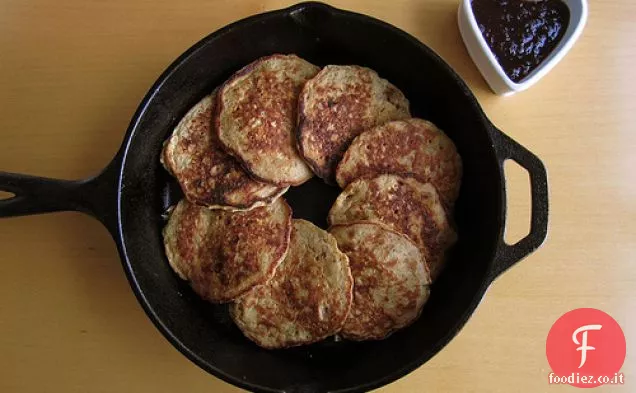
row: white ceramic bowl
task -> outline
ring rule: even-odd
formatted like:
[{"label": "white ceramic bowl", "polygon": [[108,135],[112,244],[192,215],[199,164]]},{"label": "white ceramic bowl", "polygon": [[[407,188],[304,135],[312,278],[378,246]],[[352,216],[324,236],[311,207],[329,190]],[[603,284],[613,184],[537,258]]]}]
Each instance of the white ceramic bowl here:
[{"label": "white ceramic bowl", "polygon": [[478,27],[471,5],[472,0],[462,0],[458,13],[458,22],[461,35],[471,57],[492,90],[496,93],[502,95],[509,95],[527,89],[543,77],[561,60],[573,45],[580,35],[586,23],[588,12],[587,0],[561,0],[568,6],[570,13],[570,21],[563,37],[557,46],[541,64],[519,83],[512,81],[506,74],[496,59]]}]

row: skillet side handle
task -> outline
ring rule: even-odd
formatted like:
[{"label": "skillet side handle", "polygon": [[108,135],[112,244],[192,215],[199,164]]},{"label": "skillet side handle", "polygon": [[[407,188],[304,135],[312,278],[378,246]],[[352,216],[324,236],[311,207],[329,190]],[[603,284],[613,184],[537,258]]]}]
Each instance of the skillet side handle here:
[{"label": "skillet side handle", "polygon": [[99,175],[83,180],[62,180],[19,174],[4,172],[0,171],[0,190],[14,194],[13,196],[6,199],[0,199],[0,218],[21,216],[63,211],[76,211],[88,214],[96,218],[105,225],[110,232],[115,236],[117,228],[117,188],[120,161],[117,156]]},{"label": "skillet side handle", "polygon": [[[491,134],[494,141],[494,146],[501,172],[504,173],[503,165],[506,160],[511,159],[528,171],[530,180],[531,202],[531,224],[529,234],[513,245],[506,244],[504,240],[505,229],[501,232],[494,261],[490,271],[489,281],[491,282],[502,273],[537,249],[546,240],[548,228],[548,215],[549,211],[548,196],[547,174],[546,169],[542,162],[532,153],[492,125]],[[504,183],[503,188],[504,219],[506,217],[506,186]]]}]

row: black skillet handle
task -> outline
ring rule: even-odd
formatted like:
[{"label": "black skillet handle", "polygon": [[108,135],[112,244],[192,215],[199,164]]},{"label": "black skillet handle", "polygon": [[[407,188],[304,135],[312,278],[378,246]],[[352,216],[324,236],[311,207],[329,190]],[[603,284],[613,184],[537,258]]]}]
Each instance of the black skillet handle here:
[{"label": "black skillet handle", "polygon": [[[531,227],[528,235],[513,245],[506,244],[503,238],[506,232],[502,231],[498,243],[495,259],[491,268],[489,278],[490,282],[513,265],[524,258],[538,248],[546,240],[548,227],[548,197],[547,174],[546,169],[542,162],[532,153],[492,125],[491,132],[498,161],[502,174],[504,162],[510,158],[528,171],[530,180],[531,198]],[[504,184],[503,202],[504,208],[504,217],[506,217],[506,185]]]},{"label": "black skillet handle", "polygon": [[117,186],[119,175],[120,162],[119,155],[98,175],[88,179],[76,181],[54,179],[4,172],[0,172],[0,190],[14,194],[11,198],[0,200],[0,218],[37,214],[61,211],[78,211],[91,215],[103,223],[114,236],[117,228],[116,207]]}]

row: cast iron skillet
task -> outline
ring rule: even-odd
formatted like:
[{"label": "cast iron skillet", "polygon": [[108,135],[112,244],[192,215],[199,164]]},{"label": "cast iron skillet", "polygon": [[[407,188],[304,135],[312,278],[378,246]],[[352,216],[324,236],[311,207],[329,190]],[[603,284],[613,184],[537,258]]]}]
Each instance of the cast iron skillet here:
[{"label": "cast iron skillet", "polygon": [[[464,82],[434,52],[407,33],[374,18],[333,8],[319,3],[302,3],[289,8],[254,16],[229,25],[201,40],[170,65],[146,95],[131,122],[119,152],[103,172],[92,178],[80,181],[57,180],[0,172],[0,190],[15,193],[15,197],[0,202],[0,216],[15,216],[66,210],[82,211],[99,219],[108,229],[117,243],[123,266],[136,297],[154,324],[179,351],[205,370],[231,383],[253,391],[282,392],[365,391],[398,379],[429,360],[457,334],[476,307],[488,286],[497,276],[541,245],[547,234],[548,202],[546,170],[538,158],[493,126]],[[455,212],[459,238],[447,268],[436,282],[420,319],[413,325],[383,341],[359,343],[329,341],[289,350],[263,350],[244,338],[228,317],[226,307],[204,303],[170,269],[164,254],[161,235],[164,210],[181,197],[176,184],[158,164],[163,141],[187,110],[235,71],[259,57],[274,53],[295,53],[316,64],[357,64],[371,67],[400,88],[411,101],[413,115],[432,120],[452,137],[464,161],[463,184]],[[531,234],[512,246],[503,242],[506,211],[502,163],[510,158],[529,171],[532,197]],[[324,227],[327,211],[340,190],[316,179],[290,190],[285,196],[297,217],[305,218]]]}]

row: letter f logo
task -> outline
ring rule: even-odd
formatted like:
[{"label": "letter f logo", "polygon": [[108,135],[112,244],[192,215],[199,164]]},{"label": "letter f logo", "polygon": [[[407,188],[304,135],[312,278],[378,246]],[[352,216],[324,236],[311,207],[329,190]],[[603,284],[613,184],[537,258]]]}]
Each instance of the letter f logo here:
[{"label": "letter f logo", "polygon": [[[602,327],[602,325],[599,324],[595,325],[588,325],[582,326],[575,330],[572,336],[572,339],[575,344],[580,345],[576,350],[581,352],[581,362],[578,368],[581,368],[585,364],[586,360],[586,354],[588,350],[595,350],[595,347],[589,346],[587,345],[588,333],[589,330],[600,330]],[[577,335],[582,332],[582,338],[581,342],[577,339]]]}]

